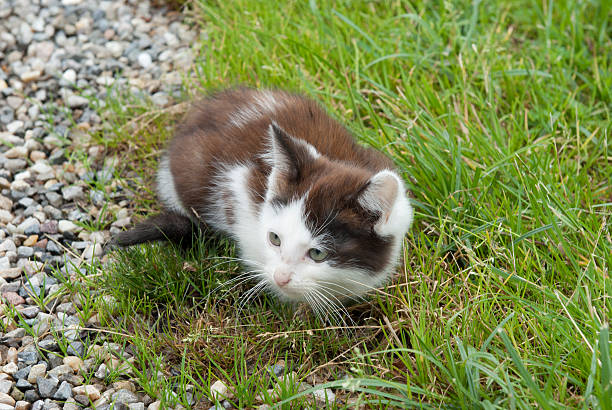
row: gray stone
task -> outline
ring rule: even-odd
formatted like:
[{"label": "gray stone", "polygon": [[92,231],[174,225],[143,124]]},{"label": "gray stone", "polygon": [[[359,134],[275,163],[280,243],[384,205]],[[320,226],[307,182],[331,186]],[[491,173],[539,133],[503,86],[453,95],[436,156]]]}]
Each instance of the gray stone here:
[{"label": "gray stone", "polygon": [[28,258],[32,256],[33,256],[34,252],[33,248],[24,246],[20,246],[17,251],[18,256],[21,258]]},{"label": "gray stone", "polygon": [[[52,377],[58,379],[58,380],[63,378],[63,376],[73,374],[73,370],[70,366],[63,364],[54,367],[50,370],[47,373],[48,377]],[[63,363],[63,358],[59,361]]]},{"label": "gray stone", "polygon": [[0,244],[0,252],[2,252],[11,251],[16,252],[17,249],[15,244],[12,239],[8,238],[1,243]]},{"label": "gray stone", "polygon": [[36,235],[40,234],[40,223],[33,223],[24,229],[24,234],[29,236],[32,235]]},{"label": "gray stone", "polygon": [[51,234],[55,234],[58,233],[58,222],[54,220],[47,220],[41,224],[40,231],[43,233]]},{"label": "gray stone", "polygon": [[62,252],[62,248],[59,247],[56,242],[52,241],[48,241],[47,244],[46,248],[47,252],[49,252],[55,254],[59,254]]},{"label": "gray stone", "polygon": [[89,404],[90,402],[90,401],[87,395],[83,394],[76,394],[74,397],[75,401],[85,406]]},{"label": "gray stone", "polygon": [[36,317],[40,310],[37,306],[28,306],[21,310],[20,313],[25,317],[29,319]]},{"label": "gray stone", "polygon": [[14,113],[13,109],[8,106],[3,106],[5,107],[0,108],[0,122],[4,124],[8,124],[14,120]]},{"label": "gray stone", "polygon": [[0,393],[7,394],[10,392],[13,386],[14,382],[10,380],[6,379],[2,380],[0,380]]},{"label": "gray stone", "polygon": [[120,389],[112,395],[112,400],[117,403],[126,404],[139,402],[137,396],[133,393],[126,389]]},{"label": "gray stone", "polygon": [[33,385],[30,383],[25,379],[21,378],[22,379],[18,379],[16,383],[16,387],[20,390],[25,392],[25,391],[33,388]]},{"label": "gray stone", "polygon": [[78,341],[74,341],[70,342],[67,348],[67,353],[70,355],[79,356],[77,357],[82,357],[84,353],[84,345],[82,342]]},{"label": "gray stone", "polygon": [[5,256],[0,258],[0,271],[2,271],[10,269],[11,266],[9,258]]},{"label": "gray stone", "polygon": [[89,100],[87,98],[73,94],[68,97],[66,101],[67,106],[71,108],[79,108],[87,106],[89,104]]},{"label": "gray stone", "polygon": [[27,164],[25,160],[20,158],[15,158],[17,159],[7,159],[4,164],[4,168],[12,172],[15,172],[21,170],[25,168]]},{"label": "gray stone", "polygon": [[[24,397],[24,400],[28,402],[33,403],[32,408],[32,410],[36,409],[34,408],[42,409],[42,404],[43,406],[44,402],[39,400],[40,399],[40,395],[38,393],[35,389],[25,391]],[[39,404],[40,402],[39,407],[36,407],[38,402]]]},{"label": "gray stone", "polygon": [[82,187],[76,186],[70,186],[63,188],[62,191],[63,196],[66,201],[72,201],[76,199],[81,199],[85,196],[84,195]]},{"label": "gray stone", "polygon": [[58,165],[66,161],[65,155],[65,151],[62,149],[60,149],[55,151],[49,156],[49,163],[53,165]]},{"label": "gray stone", "polygon": [[72,385],[65,381],[63,381],[60,385],[53,397],[54,398],[58,400],[67,400],[67,399],[72,397]]},{"label": "gray stone", "polygon": [[34,202],[35,201],[31,198],[22,198],[22,199],[18,201],[18,204],[22,205],[22,206],[27,208],[27,207],[31,206]]},{"label": "gray stone", "polygon": [[[9,256],[5,256],[1,258],[0,259],[0,271],[2,271],[7,270],[11,268],[11,262],[8,257]],[[5,276],[3,275],[2,275],[3,277]]]},{"label": "gray stone", "polygon": [[14,379],[20,380],[22,379],[26,379],[28,376],[30,371],[33,366],[29,365],[20,369],[13,375]]},{"label": "gray stone", "polygon": [[274,364],[276,365],[270,366],[268,367],[268,371],[278,378],[282,376],[284,372],[284,365],[278,364]]},{"label": "gray stone", "polygon": [[18,353],[18,361],[25,364],[26,365],[31,365],[35,364],[40,360],[40,356],[36,350],[25,350],[23,351]]},{"label": "gray stone", "polygon": [[59,207],[63,204],[63,199],[61,195],[60,195],[55,192],[47,192],[45,195],[50,204],[54,207]]},{"label": "gray stone", "polygon": [[39,393],[43,398],[48,398],[52,397],[54,391],[59,382],[57,378],[49,377],[51,378],[46,378],[39,377],[37,380],[37,385]]},{"label": "gray stone", "polygon": [[99,379],[103,379],[107,376],[108,372],[106,364],[102,363],[98,368],[94,376]]},{"label": "gray stone", "polygon": [[45,162],[43,161],[39,161],[29,168],[29,170],[36,173],[37,174],[42,174],[53,173],[54,171],[52,167]]},{"label": "gray stone", "polygon": [[52,339],[47,339],[39,341],[38,345],[40,349],[47,351],[57,351],[59,347],[59,346],[56,340]]}]

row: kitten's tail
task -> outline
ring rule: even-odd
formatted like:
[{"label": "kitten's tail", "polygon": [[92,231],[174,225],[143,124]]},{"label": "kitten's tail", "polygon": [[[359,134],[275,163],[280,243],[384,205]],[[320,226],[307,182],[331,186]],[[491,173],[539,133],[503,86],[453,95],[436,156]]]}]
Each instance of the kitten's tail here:
[{"label": "kitten's tail", "polygon": [[187,217],[170,211],[165,211],[157,215],[155,215],[140,223],[130,230],[118,233],[112,240],[112,244],[122,247],[130,246],[146,242],[164,240],[171,241],[184,247],[188,247],[192,246],[196,234],[199,230],[199,226]]}]

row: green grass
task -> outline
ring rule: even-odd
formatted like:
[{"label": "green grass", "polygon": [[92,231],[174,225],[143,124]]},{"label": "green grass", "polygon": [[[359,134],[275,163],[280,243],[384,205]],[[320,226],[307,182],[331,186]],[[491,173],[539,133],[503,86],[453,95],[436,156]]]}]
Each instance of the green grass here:
[{"label": "green grass", "polygon": [[[193,19],[205,33],[193,82],[186,81],[185,96],[238,83],[261,87],[281,87],[305,93],[320,101],[334,116],[351,128],[361,141],[384,151],[395,161],[411,190],[417,218],[404,247],[405,262],[394,281],[366,304],[350,307],[356,330],[331,330],[307,314],[294,314],[292,309],[266,297],[257,297],[236,313],[250,284],[224,283],[242,272],[239,265],[222,257],[235,255],[232,243],[213,237],[187,255],[169,246],[151,245],[116,253],[116,261],[97,279],[116,300],[117,317],[101,313],[102,325],[130,336],[108,335],[135,351],[133,375],[144,391],[165,401],[187,405],[190,395],[206,407],[210,385],[219,378],[235,390],[234,404],[239,408],[257,406],[256,396],[274,385],[265,367],[283,359],[300,380],[328,382],[340,399],[352,398],[373,407],[550,408],[612,408],[609,326],[612,286],[610,278],[612,198],[611,101],[612,80],[610,3],[565,1],[412,1],[295,1],[278,4],[264,0],[201,1],[192,5]],[[143,193],[133,207],[142,214],[152,212],[151,169],[184,104],[167,111],[152,110],[146,103],[114,98],[107,103],[107,129],[101,141],[129,158],[132,185]],[[288,406],[308,397],[289,388],[265,402]],[[167,395],[173,385],[176,396]]]}]

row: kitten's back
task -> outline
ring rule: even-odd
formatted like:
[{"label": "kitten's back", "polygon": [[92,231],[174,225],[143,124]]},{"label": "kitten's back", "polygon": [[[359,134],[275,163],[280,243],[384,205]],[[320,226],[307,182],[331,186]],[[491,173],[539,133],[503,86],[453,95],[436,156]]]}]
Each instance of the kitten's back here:
[{"label": "kitten's back", "polygon": [[[178,129],[169,149],[170,157],[170,166],[176,187],[186,207],[195,206],[202,201],[201,187],[208,185],[221,165],[251,162],[262,172],[257,178],[263,178],[270,169],[264,158],[269,148],[268,130],[271,122],[275,122],[290,135],[308,142],[320,153],[330,159],[342,161],[362,167],[372,172],[393,168],[392,162],[384,155],[372,149],[359,146],[349,132],[338,122],[334,120],[315,102],[307,98],[283,91],[259,90],[237,88],[213,94],[198,103]],[[263,189],[263,181],[253,181],[254,189]]]}]

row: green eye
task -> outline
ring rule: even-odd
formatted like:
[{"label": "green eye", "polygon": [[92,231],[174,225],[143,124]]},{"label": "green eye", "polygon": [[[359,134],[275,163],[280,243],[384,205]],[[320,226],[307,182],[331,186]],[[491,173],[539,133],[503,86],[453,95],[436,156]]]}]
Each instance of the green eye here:
[{"label": "green eye", "polygon": [[275,233],[273,232],[269,232],[268,236],[270,243],[271,243],[276,246],[280,246],[281,245],[281,241],[279,236]]},{"label": "green eye", "polygon": [[328,256],[328,252],[327,251],[314,248],[311,248],[308,252],[309,257],[314,261],[316,262],[320,262],[324,261],[327,257]]}]

